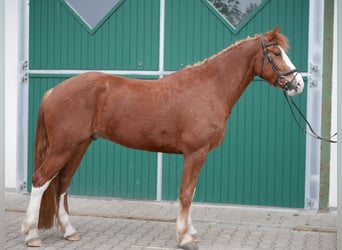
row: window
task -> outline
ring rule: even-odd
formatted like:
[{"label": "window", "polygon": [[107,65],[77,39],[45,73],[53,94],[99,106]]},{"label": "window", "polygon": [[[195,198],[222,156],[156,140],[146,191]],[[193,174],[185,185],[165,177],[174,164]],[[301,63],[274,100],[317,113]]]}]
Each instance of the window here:
[{"label": "window", "polygon": [[253,13],[256,8],[261,4],[263,0],[208,0],[219,13],[228,21],[231,26],[235,29],[249,16]]}]

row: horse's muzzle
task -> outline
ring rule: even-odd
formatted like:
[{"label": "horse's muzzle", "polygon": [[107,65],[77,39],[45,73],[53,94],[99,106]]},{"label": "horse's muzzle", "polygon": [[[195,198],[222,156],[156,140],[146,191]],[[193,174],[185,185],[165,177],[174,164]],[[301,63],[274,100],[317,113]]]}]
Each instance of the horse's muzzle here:
[{"label": "horse's muzzle", "polygon": [[286,92],[289,96],[293,96],[302,93],[304,89],[304,82],[301,75],[299,73],[292,82],[292,83],[286,91]]}]

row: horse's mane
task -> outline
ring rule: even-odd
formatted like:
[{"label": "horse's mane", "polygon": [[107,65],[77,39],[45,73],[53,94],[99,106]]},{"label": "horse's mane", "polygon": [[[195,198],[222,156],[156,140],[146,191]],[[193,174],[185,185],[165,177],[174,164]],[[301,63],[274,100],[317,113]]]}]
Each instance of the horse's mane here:
[{"label": "horse's mane", "polygon": [[202,65],[209,61],[226,52],[234,49],[243,43],[249,40],[253,39],[255,38],[246,37],[248,38],[246,38],[242,40],[236,41],[235,43],[224,49],[223,49],[215,54],[203,60],[193,64],[187,66],[186,68],[191,68]]},{"label": "horse's mane", "polygon": [[[267,32],[264,34],[264,38],[266,42],[270,42],[272,41],[277,42],[286,52],[288,49],[288,41],[286,37],[282,34],[280,28],[277,27],[272,30]],[[193,64],[187,66],[186,68],[191,68],[202,65],[206,63],[212,59],[226,52],[234,49],[243,43],[247,41],[262,36],[259,34],[252,37],[248,37],[242,40],[240,40],[236,42],[228,47],[209,57],[203,60]]]}]

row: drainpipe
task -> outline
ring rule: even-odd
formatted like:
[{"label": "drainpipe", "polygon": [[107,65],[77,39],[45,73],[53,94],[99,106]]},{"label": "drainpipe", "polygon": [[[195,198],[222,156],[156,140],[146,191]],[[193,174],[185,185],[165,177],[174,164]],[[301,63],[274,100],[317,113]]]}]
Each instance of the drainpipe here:
[{"label": "drainpipe", "polygon": [[[324,0],[324,24],[323,47],[323,55],[322,96],[322,105],[321,109],[322,114],[321,125],[321,131],[322,137],[329,137],[331,133],[331,106],[332,84],[332,75],[333,53],[333,41],[334,11],[334,0]],[[330,171],[330,144],[322,141],[321,146],[320,171],[320,184],[319,207],[320,210],[329,210],[329,185],[330,179],[329,180]]]},{"label": "drainpipe", "polygon": [[[338,195],[337,199],[338,203],[337,208],[337,223],[336,221],[337,229],[337,249],[342,249],[342,166],[341,168],[342,162],[342,149],[341,144],[337,144],[337,167],[337,195]],[[337,57],[336,55],[337,61],[337,65],[342,65],[342,15],[336,15],[337,19],[337,27],[336,31],[337,35]],[[342,88],[338,87],[337,90],[337,106],[338,110],[337,115],[337,122],[338,132],[341,136],[342,132]],[[337,5],[336,13],[342,13],[342,2],[336,0],[336,7]],[[337,79],[342,80],[342,71],[337,69]]]}]

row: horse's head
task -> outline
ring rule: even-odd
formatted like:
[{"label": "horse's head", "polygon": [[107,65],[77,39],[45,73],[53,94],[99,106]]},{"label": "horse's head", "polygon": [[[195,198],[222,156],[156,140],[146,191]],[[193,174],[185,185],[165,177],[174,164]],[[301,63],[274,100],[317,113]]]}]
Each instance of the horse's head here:
[{"label": "horse's head", "polygon": [[288,95],[292,96],[298,94],[302,92],[304,87],[304,82],[299,70],[295,68],[295,67],[287,55],[286,52],[288,46],[287,43],[287,38],[281,34],[279,29],[277,28],[260,36],[261,51],[258,55],[255,65],[255,72],[257,72],[260,77],[266,80],[275,86],[280,88],[287,92]]}]

